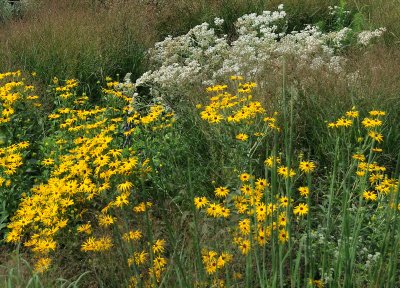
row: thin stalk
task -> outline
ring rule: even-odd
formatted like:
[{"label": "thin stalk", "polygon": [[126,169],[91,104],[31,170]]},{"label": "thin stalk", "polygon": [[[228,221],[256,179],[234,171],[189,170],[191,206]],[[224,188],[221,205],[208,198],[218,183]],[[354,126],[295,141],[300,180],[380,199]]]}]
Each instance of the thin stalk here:
[{"label": "thin stalk", "polygon": [[328,248],[328,239],[330,238],[331,228],[331,218],[333,203],[334,193],[334,189],[336,181],[336,176],[338,167],[339,157],[338,158],[339,150],[339,137],[337,137],[336,140],[334,154],[335,159],[334,162],[333,170],[331,176],[331,180],[328,199],[328,208],[326,220],[326,233],[324,239],[324,247],[322,263],[322,275],[323,275],[327,272],[328,258],[327,252]]},{"label": "thin stalk", "polygon": [[192,182],[191,169],[190,171],[191,166],[190,159],[188,159],[188,186],[189,184],[188,190],[191,201],[190,206],[191,207],[194,219],[194,231],[193,244],[195,248],[195,252],[196,262],[200,275],[201,282],[203,282],[206,278],[204,269],[202,263],[201,252],[199,236],[198,225],[198,212],[194,204],[194,195],[192,187]]}]

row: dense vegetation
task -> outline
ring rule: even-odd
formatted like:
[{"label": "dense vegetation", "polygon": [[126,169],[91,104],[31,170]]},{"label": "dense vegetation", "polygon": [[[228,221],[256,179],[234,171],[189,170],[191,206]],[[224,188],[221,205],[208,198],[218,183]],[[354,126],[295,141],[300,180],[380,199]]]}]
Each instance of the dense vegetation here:
[{"label": "dense vegetation", "polygon": [[400,285],[399,256],[400,99],[399,62],[400,10],[394,1],[303,1],[233,1],[21,1],[13,5],[0,0],[0,283],[6,287],[396,287]]}]

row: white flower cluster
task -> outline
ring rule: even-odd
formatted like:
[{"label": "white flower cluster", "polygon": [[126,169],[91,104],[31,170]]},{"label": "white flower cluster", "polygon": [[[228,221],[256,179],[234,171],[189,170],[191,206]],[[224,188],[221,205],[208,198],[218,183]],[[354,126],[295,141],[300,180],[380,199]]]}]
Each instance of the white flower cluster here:
[{"label": "white flower cluster", "polygon": [[380,28],[373,31],[363,31],[359,33],[357,39],[359,44],[364,45],[362,46],[367,46],[373,38],[381,37],[386,30],[385,28]]},{"label": "white flower cluster", "polygon": [[[339,31],[328,33],[323,33],[315,26],[309,25],[300,31],[286,32],[286,13],[280,4],[278,11],[264,11],[260,16],[254,13],[241,16],[235,23],[237,38],[231,42],[226,35],[219,35],[207,22],[193,28],[187,34],[176,37],[169,36],[163,41],[156,43],[154,48],[149,51],[150,58],[153,63],[154,70],[146,72],[136,81],[136,85],[148,86],[154,91],[163,91],[163,94],[172,97],[190,85],[205,83],[212,84],[222,77],[237,74],[254,78],[273,73],[281,75],[281,70],[286,60],[294,61],[293,70],[302,71],[309,69],[339,74],[343,72],[343,68],[346,58],[336,55],[336,51],[341,48],[352,29],[346,28]],[[218,18],[214,21],[217,26],[224,22]],[[366,38],[368,34],[363,33],[361,37]],[[378,36],[375,31],[369,32]]]},{"label": "white flower cluster", "polygon": [[364,268],[369,268],[370,266],[378,261],[381,256],[380,252],[376,252],[376,253],[372,255],[373,254],[368,254],[367,256],[367,260],[365,264],[366,267]]}]

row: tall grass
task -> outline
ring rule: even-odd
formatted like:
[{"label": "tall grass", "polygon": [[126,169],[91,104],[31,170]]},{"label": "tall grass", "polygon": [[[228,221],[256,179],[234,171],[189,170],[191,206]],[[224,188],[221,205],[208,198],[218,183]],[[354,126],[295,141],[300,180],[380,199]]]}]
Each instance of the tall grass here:
[{"label": "tall grass", "polygon": [[[3,71],[20,69],[37,72],[39,81],[43,84],[48,84],[53,76],[63,79],[75,77],[85,84],[89,94],[96,94],[99,88],[98,81],[103,81],[104,76],[123,76],[127,73],[133,73],[132,78],[138,77],[146,68],[144,50],[167,35],[178,35],[203,22],[212,22],[214,17],[225,18],[224,32],[234,38],[233,22],[241,15],[275,8],[282,2],[290,16],[287,28],[297,30],[303,28],[305,24],[318,23],[324,29],[337,28],[330,17],[328,6],[342,5],[344,9],[350,9],[353,16],[358,13],[358,19],[349,18],[349,22],[356,21],[358,29],[385,26],[390,30],[385,36],[389,44],[397,40],[399,28],[396,21],[399,11],[393,1],[385,1],[380,4],[375,1],[365,3],[327,0],[323,1],[308,0],[299,5],[297,1],[271,1],[259,0],[245,1],[241,0],[229,1],[161,1],[157,2],[133,1],[46,1],[42,0],[27,8],[20,18],[9,21],[0,28],[0,50],[1,60],[0,67]],[[386,11],[384,16],[376,11]],[[381,5],[388,8],[382,10]]]}]

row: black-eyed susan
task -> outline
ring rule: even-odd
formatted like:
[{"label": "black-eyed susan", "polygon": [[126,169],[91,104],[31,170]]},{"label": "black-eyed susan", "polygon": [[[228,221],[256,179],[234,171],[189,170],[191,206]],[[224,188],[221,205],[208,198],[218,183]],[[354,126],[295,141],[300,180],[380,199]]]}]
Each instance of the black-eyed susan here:
[{"label": "black-eyed susan", "polygon": [[115,223],[116,219],[116,218],[110,215],[106,215],[102,214],[98,217],[99,225],[103,227],[107,227]]},{"label": "black-eyed susan", "polygon": [[249,136],[248,135],[243,133],[240,133],[236,135],[236,139],[240,141],[244,141],[248,140]]},{"label": "black-eyed susan", "polygon": [[359,161],[365,161],[366,159],[364,155],[359,153],[355,154],[354,155],[353,153],[352,158]]},{"label": "black-eyed susan", "polygon": [[375,192],[371,191],[364,191],[363,194],[363,198],[366,200],[372,201],[376,201],[377,199],[377,194]]},{"label": "black-eyed susan", "polygon": [[281,159],[279,157],[275,157],[271,156],[267,158],[264,162],[264,163],[267,167],[272,168],[273,166],[274,165],[279,164],[281,163]]},{"label": "black-eyed susan", "polygon": [[211,216],[215,218],[222,216],[221,213],[221,209],[222,207],[218,204],[214,203],[210,203],[208,208],[206,210],[207,215]]},{"label": "black-eyed susan", "polygon": [[118,189],[120,192],[124,192],[131,191],[129,190],[133,187],[133,183],[129,181],[126,181],[118,185]]},{"label": "black-eyed susan", "polygon": [[77,232],[82,233],[91,234],[92,232],[92,228],[90,223],[85,223],[87,224],[83,224],[77,227]]},{"label": "black-eyed susan", "polygon": [[378,127],[382,125],[382,121],[378,119],[369,118],[365,117],[367,118],[364,118],[362,122],[361,122],[364,127],[367,128],[371,128]]},{"label": "black-eyed susan", "polygon": [[378,133],[374,131],[369,131],[368,136],[371,137],[371,138],[379,143],[381,143],[383,140],[383,135],[380,133]]},{"label": "black-eyed susan", "polygon": [[251,176],[249,173],[243,173],[239,175],[239,179],[243,182],[246,182],[250,180]]},{"label": "black-eyed susan", "polygon": [[156,254],[163,253],[165,250],[166,241],[163,239],[157,239],[153,245],[152,246],[153,253]]},{"label": "black-eyed susan", "polygon": [[240,233],[245,236],[250,234],[250,230],[251,228],[250,223],[250,219],[244,219],[240,221],[239,221],[238,225]]},{"label": "black-eyed susan", "polygon": [[349,111],[348,111],[344,114],[348,117],[353,118],[357,118],[359,116],[359,112],[355,110],[351,110]]},{"label": "black-eyed susan", "polygon": [[289,237],[288,231],[284,230],[286,229],[281,229],[280,231],[279,229],[278,238],[280,243],[284,243],[288,241]]},{"label": "black-eyed susan", "polygon": [[299,169],[304,173],[310,173],[314,171],[315,169],[315,163],[310,161],[301,161],[299,165]]},{"label": "black-eyed susan", "polygon": [[372,116],[385,116],[386,114],[386,112],[378,110],[371,110],[373,111],[369,111],[369,114]]},{"label": "black-eyed susan", "polygon": [[241,191],[243,195],[247,195],[248,196],[252,194],[253,190],[253,188],[249,185],[244,185],[240,187],[240,191]]},{"label": "black-eyed susan", "polygon": [[143,236],[142,232],[139,230],[132,230],[128,232],[127,232],[122,235],[122,239],[128,242],[129,241],[135,241],[141,239]]},{"label": "black-eyed susan", "polygon": [[287,223],[287,216],[285,212],[281,212],[279,215],[278,220],[278,226],[281,227],[285,227]]},{"label": "black-eyed susan", "polygon": [[195,197],[194,200],[194,204],[197,209],[200,209],[204,207],[208,204],[208,201],[206,197]]},{"label": "black-eyed susan", "polygon": [[299,204],[295,207],[293,211],[294,215],[301,216],[307,215],[308,211],[308,205],[304,203],[301,203]]},{"label": "black-eyed susan", "polygon": [[266,188],[267,187],[269,183],[265,180],[267,179],[262,178],[258,178],[256,182],[255,181],[256,188],[261,190]]},{"label": "black-eyed susan", "polygon": [[34,271],[38,273],[42,273],[49,269],[50,266],[52,262],[52,259],[48,257],[40,257],[36,262],[34,266]]},{"label": "black-eyed susan", "polygon": [[301,196],[306,197],[309,195],[309,188],[305,186],[301,187],[299,187],[298,190]]},{"label": "black-eyed susan", "polygon": [[229,189],[227,187],[221,186],[219,187],[217,187],[214,192],[216,197],[221,198],[222,198],[226,197],[229,193]]},{"label": "black-eyed susan", "polygon": [[240,250],[243,255],[247,255],[249,252],[251,248],[251,242],[248,240],[242,240],[239,244],[239,246],[238,244]]},{"label": "black-eyed susan", "polygon": [[218,257],[217,262],[217,266],[219,269],[223,268],[226,264],[232,261],[233,257],[233,255],[229,253],[226,252],[222,252],[220,256]]},{"label": "black-eyed susan", "polygon": [[279,198],[280,206],[283,207],[287,207],[289,204],[289,198],[285,196],[283,196]]},{"label": "black-eyed susan", "polygon": [[283,176],[285,178],[290,178],[295,176],[296,174],[296,172],[292,169],[285,166],[280,166],[277,171],[279,175]]}]

